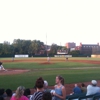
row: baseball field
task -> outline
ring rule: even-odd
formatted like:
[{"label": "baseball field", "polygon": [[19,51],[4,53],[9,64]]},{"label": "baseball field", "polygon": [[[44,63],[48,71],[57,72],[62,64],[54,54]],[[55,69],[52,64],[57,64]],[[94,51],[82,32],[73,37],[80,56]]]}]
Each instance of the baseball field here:
[{"label": "baseball field", "polygon": [[99,82],[100,78],[100,58],[73,58],[73,57],[68,59],[68,61],[65,60],[65,58],[50,58],[50,62],[47,62],[47,58],[36,58],[32,57],[34,58],[15,58],[13,62],[12,59],[13,58],[0,58],[0,61],[3,62],[3,65],[6,70],[7,71],[0,71],[0,87],[5,88],[5,89],[10,88],[10,89],[15,90],[18,86],[22,85],[26,87],[26,88],[30,88],[32,89],[37,78],[39,77],[43,77],[43,79],[48,81],[50,87],[51,86],[55,85],[55,79],[56,75],[60,75],[64,77],[65,81],[65,84],[69,84],[85,82],[89,82],[93,79],[98,80]]}]

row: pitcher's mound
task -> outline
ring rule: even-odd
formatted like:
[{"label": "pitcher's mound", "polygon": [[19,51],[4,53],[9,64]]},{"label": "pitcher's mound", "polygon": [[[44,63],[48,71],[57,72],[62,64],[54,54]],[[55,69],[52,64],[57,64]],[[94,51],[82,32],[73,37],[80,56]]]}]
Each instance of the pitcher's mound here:
[{"label": "pitcher's mound", "polygon": [[55,63],[47,62],[41,62],[43,63],[38,63],[44,65],[54,64]]}]

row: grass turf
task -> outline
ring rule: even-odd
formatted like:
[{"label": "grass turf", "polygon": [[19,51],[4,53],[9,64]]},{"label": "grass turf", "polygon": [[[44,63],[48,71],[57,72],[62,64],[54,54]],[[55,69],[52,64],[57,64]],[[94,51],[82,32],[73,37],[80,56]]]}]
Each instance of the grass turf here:
[{"label": "grass turf", "polygon": [[[0,76],[0,87],[6,88],[4,89],[11,88],[13,90],[15,90],[18,86],[22,85],[26,87],[27,88],[33,88],[35,83],[36,79],[41,76],[43,77],[43,79],[47,80],[49,83],[49,85],[54,85],[55,83],[55,79],[56,75],[62,75],[65,79],[65,83],[73,83],[80,82],[91,81],[93,79],[99,80],[100,79],[99,75],[100,77],[100,65],[92,64],[81,63],[71,62],[56,62],[55,64],[45,65],[40,65],[39,63],[35,63],[29,62],[31,63],[23,62],[13,62],[9,63],[5,63],[3,64],[5,68],[17,68],[26,69],[30,69],[30,72],[25,73],[17,75],[12,75]],[[70,69],[72,68],[80,68],[78,69]],[[95,69],[91,68],[94,67],[95,67]]]}]

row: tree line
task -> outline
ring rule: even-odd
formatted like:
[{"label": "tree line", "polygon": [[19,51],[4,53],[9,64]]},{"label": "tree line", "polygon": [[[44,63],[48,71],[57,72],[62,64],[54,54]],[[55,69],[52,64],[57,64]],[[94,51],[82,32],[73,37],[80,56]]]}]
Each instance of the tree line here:
[{"label": "tree line", "polygon": [[67,48],[64,46],[58,46],[57,44],[53,44],[50,46],[50,50],[48,50],[48,46],[43,43],[42,41],[38,40],[26,40],[18,39],[14,39],[13,43],[11,44],[7,41],[3,42],[5,43],[0,43],[0,57],[12,57],[16,54],[28,54],[29,56],[33,56],[40,55],[38,56],[43,55],[41,56],[45,55],[44,56],[50,55],[53,56],[58,53],[56,52],[59,51],[67,51]]}]

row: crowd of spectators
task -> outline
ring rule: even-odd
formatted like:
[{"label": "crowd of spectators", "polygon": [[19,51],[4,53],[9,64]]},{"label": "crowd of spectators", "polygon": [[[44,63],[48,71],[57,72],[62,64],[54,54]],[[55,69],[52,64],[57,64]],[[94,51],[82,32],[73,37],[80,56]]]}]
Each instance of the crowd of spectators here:
[{"label": "crowd of spectators", "polygon": [[[32,94],[30,89],[28,88],[24,89],[26,88],[23,86],[21,86],[17,87],[16,91],[14,92],[10,89],[6,89],[6,90],[2,88],[0,90],[0,100],[65,100],[67,96],[66,93],[67,89],[65,87],[64,82],[64,78],[62,76],[58,75],[59,76],[56,76],[55,80],[55,84],[53,89],[48,88],[48,82],[41,77],[39,77],[36,81],[34,86],[35,92]],[[100,87],[97,86],[97,82],[96,80],[92,80],[91,82],[92,83],[87,86],[83,83],[79,85],[80,84],[75,84],[73,90],[72,88],[72,93],[68,94],[71,95],[85,93],[86,93],[86,95],[98,94],[100,94]]]}]

